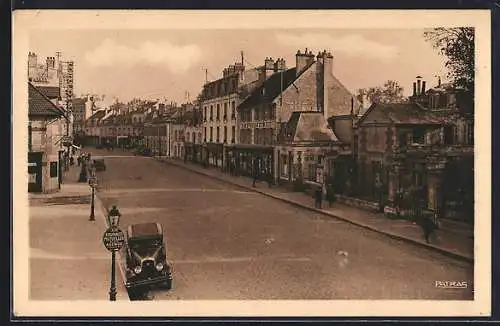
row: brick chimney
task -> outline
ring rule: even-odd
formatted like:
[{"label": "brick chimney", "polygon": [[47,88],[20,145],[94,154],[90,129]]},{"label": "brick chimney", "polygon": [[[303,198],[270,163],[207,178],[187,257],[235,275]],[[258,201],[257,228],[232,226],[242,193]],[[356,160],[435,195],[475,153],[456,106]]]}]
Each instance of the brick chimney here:
[{"label": "brick chimney", "polygon": [[278,58],[274,64],[274,72],[278,72],[285,71],[286,69],[286,63],[284,59],[282,58]]},{"label": "brick chimney", "polygon": [[306,48],[303,54],[300,50],[297,51],[296,56],[296,74],[299,75],[307,66],[313,62],[314,62],[314,54]]},{"label": "brick chimney", "polygon": [[50,69],[51,68],[55,68],[55,57],[47,57],[46,60],[46,67]]},{"label": "brick chimney", "polygon": [[325,50],[323,52],[319,52],[316,57],[317,61],[316,75],[317,73],[317,107],[318,111],[322,112],[327,120],[330,114],[328,111],[329,106],[328,97],[328,89],[333,79],[333,55]]},{"label": "brick chimney", "polygon": [[274,66],[275,64],[273,58],[269,57],[268,59],[266,56],[264,64],[264,69],[265,77],[266,79],[270,77],[274,72]]}]

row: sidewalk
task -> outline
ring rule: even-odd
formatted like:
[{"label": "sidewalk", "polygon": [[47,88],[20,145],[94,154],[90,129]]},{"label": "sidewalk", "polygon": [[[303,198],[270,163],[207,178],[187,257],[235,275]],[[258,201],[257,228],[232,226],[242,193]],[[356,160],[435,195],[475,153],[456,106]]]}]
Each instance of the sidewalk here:
[{"label": "sidewalk", "polygon": [[384,234],[393,238],[434,250],[451,257],[469,262],[474,262],[474,244],[473,231],[455,223],[444,223],[436,233],[430,244],[425,243],[420,227],[406,220],[394,220],[386,218],[382,213],[374,213],[339,203],[334,203],[332,208],[328,208],[328,203],[323,201],[323,209],[314,209],[314,199],[306,194],[299,192],[290,192],[276,186],[269,188],[266,182],[256,182],[256,188],[252,188],[252,178],[231,176],[213,168],[204,168],[193,163],[185,163],[181,160],[171,159],[161,159],[165,163],[175,165],[225,182],[252,191],[313,211],[346,221],[352,224]]},{"label": "sidewalk", "polygon": [[[90,209],[90,191],[87,183],[77,183],[80,168],[75,166],[65,173],[65,177],[60,192],[49,194],[29,194],[30,214],[30,300],[109,300],[109,293],[111,274],[111,253],[106,250],[102,243],[102,236],[106,228],[103,210],[96,200],[95,207],[95,222],[89,221]],[[117,301],[129,300],[120,272],[116,270]]]}]

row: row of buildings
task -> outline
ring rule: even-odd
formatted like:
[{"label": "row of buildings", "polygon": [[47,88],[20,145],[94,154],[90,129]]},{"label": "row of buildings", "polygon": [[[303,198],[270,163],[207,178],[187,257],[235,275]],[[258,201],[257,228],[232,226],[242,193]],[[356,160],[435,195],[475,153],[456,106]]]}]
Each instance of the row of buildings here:
[{"label": "row of buildings", "polygon": [[296,53],[294,66],[289,68],[284,59],[266,58],[258,68],[246,69],[243,59],[223,69],[221,78],[205,83],[198,103],[179,106],[155,101],[142,103],[134,107],[101,109],[85,120],[83,130],[86,140],[94,144],[140,145],[150,148],[155,155],[173,157],[218,168],[229,173],[244,175],[257,175],[276,184],[306,191],[319,187],[333,187],[339,200],[355,205],[376,209],[382,207],[390,214],[404,193],[403,197],[442,217],[473,221],[474,186],[474,104],[465,91],[440,83],[426,90],[426,82],[419,77],[413,84],[413,95],[403,103],[368,103],[357,99],[333,74],[334,57],[325,50],[316,54],[306,49]]}]

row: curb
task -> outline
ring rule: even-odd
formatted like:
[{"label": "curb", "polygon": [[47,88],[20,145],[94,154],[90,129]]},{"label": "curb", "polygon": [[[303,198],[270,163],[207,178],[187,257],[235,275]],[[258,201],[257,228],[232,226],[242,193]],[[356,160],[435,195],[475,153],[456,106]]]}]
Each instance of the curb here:
[{"label": "curb", "polygon": [[450,251],[431,244],[427,244],[408,237],[390,232],[384,231],[372,226],[344,218],[320,209],[314,208],[294,201],[261,191],[255,188],[241,185],[231,181],[196,170],[190,168],[184,164],[174,162],[165,160],[161,162],[179,167],[190,171],[219,181],[264,195],[271,198],[279,200],[292,205],[331,217],[374,232],[385,235],[391,238],[409,243],[426,249],[435,251],[446,256],[469,263],[474,263],[474,258]]},{"label": "curb", "polygon": [[[125,287],[125,291],[124,295],[130,302],[130,298],[126,290],[125,283],[125,272],[123,269],[122,262],[123,260],[120,251],[116,251],[116,257],[118,261],[117,265],[118,265],[123,286]],[[105,225],[108,229],[109,225],[108,221],[104,212],[108,211],[104,205],[97,195],[97,190],[94,198],[95,202],[95,206],[100,208],[99,210],[103,219]]]}]

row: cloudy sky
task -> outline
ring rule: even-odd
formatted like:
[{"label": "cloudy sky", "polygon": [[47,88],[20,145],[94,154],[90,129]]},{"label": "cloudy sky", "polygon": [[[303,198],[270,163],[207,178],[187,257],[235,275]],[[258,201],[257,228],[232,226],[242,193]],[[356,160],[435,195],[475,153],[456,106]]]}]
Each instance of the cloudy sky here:
[{"label": "cloudy sky", "polygon": [[353,92],[359,88],[381,85],[388,79],[396,80],[404,87],[406,95],[412,91],[412,82],[417,75],[423,76],[431,87],[436,83],[438,74],[445,78],[444,58],[423,39],[423,29],[373,30],[320,29],[252,30],[109,30],[67,30],[36,31],[30,32],[29,45],[30,51],[37,53],[41,61],[47,56],[55,56],[56,51],[62,52],[63,58],[75,60],[75,90],[77,95],[88,93],[105,94],[107,103],[117,97],[124,102],[133,97],[152,98],[166,98],[180,103],[185,101],[187,91],[192,99],[199,93],[205,80],[205,69],[208,69],[208,79],[213,80],[220,77],[224,67],[240,60],[243,50],[246,67],[262,66],[265,57],[284,58],[289,68],[295,66],[295,52],[307,48],[315,53],[324,49],[331,51],[334,56],[333,72],[342,83]]}]

